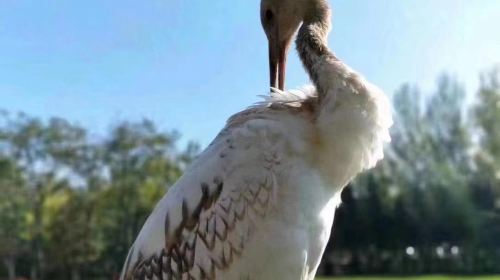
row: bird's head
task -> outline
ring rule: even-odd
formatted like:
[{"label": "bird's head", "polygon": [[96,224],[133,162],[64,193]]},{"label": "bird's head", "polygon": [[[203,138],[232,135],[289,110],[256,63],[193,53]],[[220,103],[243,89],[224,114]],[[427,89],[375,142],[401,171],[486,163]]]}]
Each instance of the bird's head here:
[{"label": "bird's head", "polygon": [[275,88],[284,89],[285,82],[286,64],[287,53],[293,36],[305,18],[311,14],[318,5],[325,5],[326,0],[261,0],[261,22],[269,42],[270,85]]}]

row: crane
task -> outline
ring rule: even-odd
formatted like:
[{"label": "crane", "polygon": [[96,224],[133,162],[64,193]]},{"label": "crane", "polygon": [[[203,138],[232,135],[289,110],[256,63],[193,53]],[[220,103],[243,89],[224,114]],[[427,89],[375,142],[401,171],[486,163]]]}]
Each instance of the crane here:
[{"label": "crane", "polygon": [[[390,141],[389,129],[392,124],[391,110],[388,100],[381,90],[366,80],[336,57],[326,44],[331,24],[331,11],[327,0],[261,0],[261,23],[269,41],[269,59],[271,92],[264,100],[231,117],[221,132],[190,166],[159,202],[143,226],[126,259],[121,279],[309,279],[313,279],[330,235],[335,211],[340,202],[340,192],[358,173],[371,168],[383,157],[383,145]],[[313,85],[297,90],[285,90],[286,56],[297,29],[296,48]]]}]

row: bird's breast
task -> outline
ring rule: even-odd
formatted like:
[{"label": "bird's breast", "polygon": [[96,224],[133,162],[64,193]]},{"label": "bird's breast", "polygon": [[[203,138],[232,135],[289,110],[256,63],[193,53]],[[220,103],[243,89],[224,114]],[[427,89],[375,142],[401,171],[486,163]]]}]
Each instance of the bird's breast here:
[{"label": "bird's breast", "polygon": [[232,275],[230,270],[220,279],[245,279],[245,273],[252,276],[250,279],[313,279],[316,271],[329,238],[337,202],[336,197],[331,192],[329,187],[325,185],[320,175],[312,166],[300,159],[290,159],[289,164],[277,179],[279,187],[275,206],[272,211],[253,233],[240,260],[231,270],[237,272],[238,276]]}]

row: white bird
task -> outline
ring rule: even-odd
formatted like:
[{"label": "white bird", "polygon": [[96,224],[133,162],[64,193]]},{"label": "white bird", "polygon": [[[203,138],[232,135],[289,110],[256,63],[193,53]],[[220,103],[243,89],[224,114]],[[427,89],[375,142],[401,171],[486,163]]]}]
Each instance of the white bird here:
[{"label": "white bird", "polygon": [[[335,210],[339,203],[340,191],[355,175],[374,166],[383,156],[383,144],[390,141],[388,130],[392,123],[389,103],[383,92],[341,62],[327,47],[327,37],[330,30],[330,10],[327,0],[261,0],[261,21],[269,41],[271,87],[276,87],[265,100],[231,117],[226,126],[155,207],[130,250],[122,272],[122,279],[250,279],[254,280],[279,279],[313,279],[330,235]],[[284,91],[285,65],[288,46],[300,25],[296,43],[299,55],[314,85],[295,91]]]}]

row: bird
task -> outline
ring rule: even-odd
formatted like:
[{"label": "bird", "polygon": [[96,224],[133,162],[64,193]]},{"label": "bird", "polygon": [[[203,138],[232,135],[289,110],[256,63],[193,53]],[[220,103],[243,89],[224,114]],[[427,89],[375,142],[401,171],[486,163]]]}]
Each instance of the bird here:
[{"label": "bird", "polygon": [[[280,279],[313,279],[331,233],[335,211],[341,202],[340,195],[343,188],[358,174],[375,166],[383,157],[383,146],[390,142],[389,130],[392,124],[390,103],[382,91],[340,60],[328,47],[328,37],[331,27],[331,10],[328,0],[261,0],[260,7],[261,24],[268,38],[270,92],[263,100],[230,117],[225,126],[212,142],[191,164],[155,207],[130,249],[121,273],[121,279],[249,279],[253,280]],[[286,59],[294,36],[298,55],[313,84],[296,90],[285,90]]]}]

